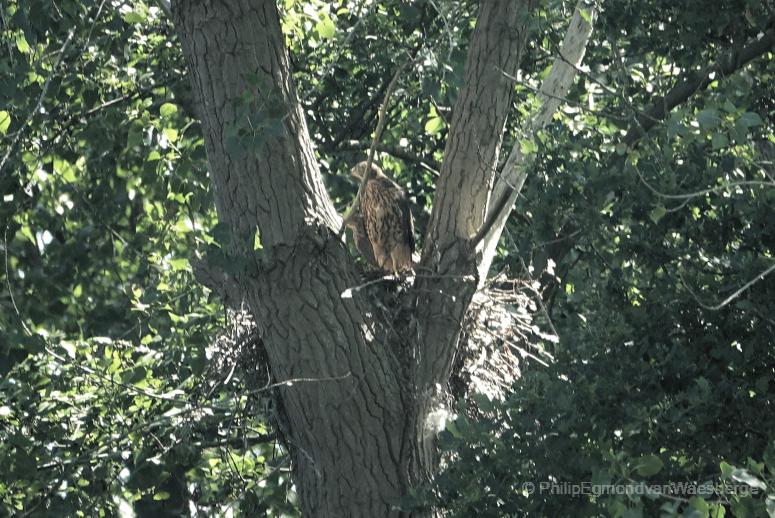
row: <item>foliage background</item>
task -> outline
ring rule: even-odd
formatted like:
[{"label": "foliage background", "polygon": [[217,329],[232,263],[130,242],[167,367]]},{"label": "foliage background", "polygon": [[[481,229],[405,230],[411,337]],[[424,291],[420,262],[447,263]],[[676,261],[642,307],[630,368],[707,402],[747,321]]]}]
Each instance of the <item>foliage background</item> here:
[{"label": "foliage background", "polygon": [[[482,402],[477,416],[462,410],[442,435],[441,446],[452,455],[437,483],[401,505],[439,504],[455,516],[555,515],[616,516],[775,516],[774,374],[775,296],[773,265],[774,68],[771,51],[730,76],[718,78],[679,107],[632,150],[621,145],[623,131],[681,76],[705,69],[722,55],[772,28],[775,11],[770,3],[751,0],[681,3],[658,0],[604,0],[580,78],[553,124],[534,142],[521,140],[520,125],[535,103],[535,93],[562,40],[573,3],[547,0],[536,16],[504,145],[526,145],[536,158],[493,265],[540,287],[539,326],[554,329],[561,341],[543,344],[554,360],[547,368],[525,359],[522,376],[505,402]],[[288,462],[267,421],[271,411],[244,358],[228,350],[242,323],[193,278],[189,260],[217,245],[219,237],[209,189],[204,148],[173,27],[157,4],[147,2],[7,0],[0,4],[0,227],[3,232],[0,311],[0,515],[172,515],[219,514],[292,516],[296,514]],[[382,142],[384,167],[411,192],[423,228],[422,208],[429,208],[477,6],[470,1],[285,1],[280,4],[296,80],[331,197],[343,211],[356,189],[344,172],[361,157],[375,127],[377,107],[395,68],[417,50],[423,57],[398,85]],[[551,481],[613,483],[732,482],[756,494],[557,496],[527,492],[525,484]],[[267,114],[245,114],[260,126]]]}]

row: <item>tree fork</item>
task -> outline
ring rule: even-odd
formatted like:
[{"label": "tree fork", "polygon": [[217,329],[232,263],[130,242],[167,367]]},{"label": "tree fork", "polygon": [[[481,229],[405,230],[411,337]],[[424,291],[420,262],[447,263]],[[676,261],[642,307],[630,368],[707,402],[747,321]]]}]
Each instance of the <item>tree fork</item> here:
[{"label": "tree fork", "polygon": [[[199,106],[219,219],[235,237],[226,246],[229,256],[253,256],[253,236],[258,230],[264,250],[271,255],[271,267],[240,272],[235,279],[256,320],[274,380],[283,384],[278,388],[289,445],[293,455],[301,508],[305,516],[404,516],[395,506],[410,491],[435,471],[435,433],[427,419],[436,406],[437,388],[447,386],[461,323],[476,287],[476,258],[469,239],[482,222],[514,88],[501,72],[515,73],[525,43],[529,16],[536,0],[512,2],[485,0],[481,5],[466,68],[467,84],[460,93],[434,205],[433,227],[428,236],[422,269],[430,270],[391,315],[380,302],[361,290],[351,291],[357,284],[357,270],[337,234],[342,222],[324,188],[300,104],[297,100],[275,0],[179,0],[171,6]],[[270,102],[283,108],[276,132],[254,135],[250,151],[232,145],[245,109],[238,104],[246,98],[255,103]],[[400,331],[393,328],[397,315],[402,321]]]}]

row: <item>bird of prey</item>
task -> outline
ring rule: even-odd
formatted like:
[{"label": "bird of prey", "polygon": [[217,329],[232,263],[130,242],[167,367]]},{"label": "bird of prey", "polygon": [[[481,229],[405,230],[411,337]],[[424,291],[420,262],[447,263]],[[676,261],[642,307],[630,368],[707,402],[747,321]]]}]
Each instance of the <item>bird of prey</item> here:
[{"label": "bird of prey", "polygon": [[350,174],[361,182],[353,208],[345,223],[352,229],[357,248],[369,262],[386,271],[396,272],[411,269],[414,249],[413,220],[407,196],[401,187],[385,175],[379,167],[373,164],[369,170],[365,160],[353,167]]}]

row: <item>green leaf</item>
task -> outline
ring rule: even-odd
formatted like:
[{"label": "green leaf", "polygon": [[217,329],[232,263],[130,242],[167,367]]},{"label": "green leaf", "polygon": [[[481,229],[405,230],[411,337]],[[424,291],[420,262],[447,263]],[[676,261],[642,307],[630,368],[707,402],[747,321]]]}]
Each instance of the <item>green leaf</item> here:
[{"label": "green leaf", "polygon": [[434,135],[440,132],[444,127],[444,120],[440,117],[437,116],[432,118],[427,121],[424,128],[426,133],[430,135]]},{"label": "green leaf", "polygon": [[524,155],[528,155],[532,154],[537,153],[538,149],[538,145],[536,143],[533,139],[520,139],[519,142],[521,150]]},{"label": "green leaf", "polygon": [[751,474],[748,470],[744,469],[735,469],[731,474],[731,478],[736,481],[744,483],[752,487],[764,490],[767,486],[764,482]]},{"label": "green leaf", "polygon": [[6,111],[0,111],[0,134],[4,135],[6,134],[11,122],[10,114]]},{"label": "green leaf", "polygon": [[139,366],[123,372],[121,375],[122,380],[124,383],[135,384],[145,379],[147,375],[147,368]]},{"label": "green leaf", "polygon": [[155,501],[161,501],[166,500],[170,498],[170,493],[166,491],[160,491],[156,493],[155,493],[153,497],[154,502]]},{"label": "green leaf", "polygon": [[656,224],[662,219],[667,212],[666,207],[659,205],[650,211],[649,216],[652,221]]},{"label": "green leaf", "polygon": [[725,148],[729,145],[729,141],[726,135],[722,133],[714,133],[712,137],[712,148],[715,150]]},{"label": "green leaf", "polygon": [[446,424],[445,430],[451,434],[455,438],[460,438],[463,436],[456,420],[449,420]]},{"label": "green leaf", "polygon": [[177,112],[177,106],[172,103],[165,103],[160,106],[160,115],[165,118],[167,118],[173,115]]},{"label": "green leaf", "polygon": [[739,121],[743,124],[750,128],[751,127],[759,126],[763,124],[762,119],[758,113],[754,112],[746,112],[740,117]]},{"label": "green leaf", "polygon": [[400,14],[400,18],[407,24],[415,24],[421,18],[422,12],[416,7],[408,4],[399,4],[398,9]]},{"label": "green leaf", "polygon": [[739,119],[735,123],[733,128],[730,132],[730,134],[733,139],[735,143],[740,144],[745,142],[748,134],[748,126]]},{"label": "green leaf", "polygon": [[717,110],[713,109],[707,109],[701,111],[697,116],[697,120],[701,128],[706,130],[713,129],[718,126],[720,122],[720,118]]},{"label": "green leaf", "polygon": [[710,506],[702,497],[696,496],[689,500],[689,506],[695,509],[701,513],[704,513],[704,516],[707,516],[707,514],[710,510]]},{"label": "green leaf", "polygon": [[336,27],[334,23],[329,16],[324,14],[322,18],[316,25],[316,31],[321,39],[332,39],[335,35],[336,31]]},{"label": "green leaf", "polygon": [[31,49],[23,33],[18,33],[15,40],[17,49],[22,53],[26,54],[30,53]]},{"label": "green leaf", "polygon": [[174,271],[186,271],[190,270],[190,266],[189,262],[187,258],[176,258],[178,259],[173,259],[169,261],[170,265]]},{"label": "green leaf", "polygon": [[178,138],[178,132],[176,129],[172,128],[163,128],[162,132],[169,142],[176,142]]},{"label": "green leaf", "polygon": [[722,107],[723,110],[730,114],[733,114],[737,112],[737,107],[728,99],[726,99],[723,104]]},{"label": "green leaf", "polygon": [[638,474],[645,477],[650,477],[660,472],[664,465],[663,461],[657,455],[647,455],[639,459],[635,469]]},{"label": "green leaf", "polygon": [[62,179],[69,183],[73,183],[77,180],[76,171],[76,166],[63,159],[55,159],[53,165],[54,172],[62,177]]},{"label": "green leaf", "polygon": [[146,19],[145,15],[139,12],[135,11],[130,11],[123,14],[123,18],[126,23],[131,24],[136,24],[143,23]]}]

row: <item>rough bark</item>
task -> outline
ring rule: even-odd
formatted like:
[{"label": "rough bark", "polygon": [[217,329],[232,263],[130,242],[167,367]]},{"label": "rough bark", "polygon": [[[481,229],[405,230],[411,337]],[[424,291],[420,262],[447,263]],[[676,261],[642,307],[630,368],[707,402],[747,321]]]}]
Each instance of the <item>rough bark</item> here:
[{"label": "rough bark", "polygon": [[454,109],[441,172],[434,201],[434,208],[426,241],[435,246],[426,248],[426,254],[444,254],[460,240],[468,240],[476,233],[483,221],[501,147],[505,125],[513,97],[513,82],[503,74],[516,75],[527,32],[527,22],[535,1],[502,2],[490,0],[481,2],[476,27],[472,36],[464,76],[464,85],[459,93]]}]

